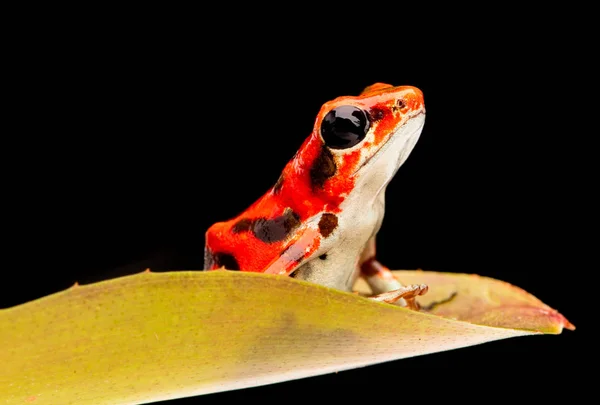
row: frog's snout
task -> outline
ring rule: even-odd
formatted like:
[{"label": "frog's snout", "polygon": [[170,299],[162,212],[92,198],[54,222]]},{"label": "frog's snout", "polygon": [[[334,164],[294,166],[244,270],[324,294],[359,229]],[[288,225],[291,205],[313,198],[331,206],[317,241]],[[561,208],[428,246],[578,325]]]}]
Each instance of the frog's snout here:
[{"label": "frog's snout", "polygon": [[424,97],[423,93],[419,88],[412,86],[402,86],[403,90],[401,98],[399,98],[398,103],[403,103],[409,108],[414,111],[424,110]]}]

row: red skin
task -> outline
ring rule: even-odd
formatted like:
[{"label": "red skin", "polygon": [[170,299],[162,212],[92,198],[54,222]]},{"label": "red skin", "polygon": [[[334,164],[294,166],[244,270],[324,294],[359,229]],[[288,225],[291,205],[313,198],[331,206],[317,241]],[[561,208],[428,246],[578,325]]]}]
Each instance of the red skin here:
[{"label": "red skin", "polygon": [[[300,236],[293,232],[285,239],[268,243],[256,237],[253,232],[234,232],[234,226],[244,219],[250,221],[260,218],[272,219],[284,215],[284,210],[290,209],[298,216],[294,219],[300,223],[322,212],[340,213],[340,205],[348,194],[352,192],[355,182],[354,174],[361,163],[361,150],[365,148],[377,149],[388,140],[388,136],[407,112],[420,108],[424,104],[421,92],[417,90],[400,105],[396,103],[397,93],[406,87],[393,87],[380,82],[368,87],[358,96],[340,97],[323,105],[316,119],[313,131],[283,170],[280,182],[239,215],[227,221],[215,223],[206,231],[206,248],[209,254],[217,253],[233,256],[241,271],[264,272],[268,265],[278,258],[292,239],[296,239]],[[336,156],[336,174],[324,180],[322,187],[315,187],[311,179],[311,169],[322,151],[324,142],[320,134],[321,121],[326,114],[335,107],[349,104],[355,105],[380,116],[374,129],[373,142],[364,142],[361,148],[340,156]],[[317,231],[307,236],[306,231],[302,240],[311,240],[305,246],[307,251],[304,257],[309,257],[319,248],[320,236]],[[286,266],[288,275],[297,263],[291,262]],[[212,270],[222,267],[216,261],[206,270]]]}]

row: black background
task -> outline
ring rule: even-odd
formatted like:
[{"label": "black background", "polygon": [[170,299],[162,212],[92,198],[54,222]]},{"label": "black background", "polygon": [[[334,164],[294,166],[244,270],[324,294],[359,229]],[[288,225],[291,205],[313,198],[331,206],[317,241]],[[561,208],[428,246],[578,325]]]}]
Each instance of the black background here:
[{"label": "black background", "polygon": [[[417,86],[424,92],[428,117],[420,141],[387,190],[387,214],[378,238],[378,256],[389,268],[474,273],[497,278],[522,287],[565,315],[579,328],[556,336],[524,337],[280,384],[169,402],[175,404],[288,397],[291,393],[301,401],[313,398],[317,389],[336,394],[339,400],[352,400],[357,389],[387,385],[398,390],[424,389],[449,379],[454,386],[480,381],[483,388],[523,389],[538,398],[578,391],[582,335],[587,334],[578,295],[584,287],[574,284],[583,243],[577,240],[583,216],[586,185],[578,141],[573,124],[583,112],[581,90],[588,85],[580,73],[586,65],[574,48],[561,44],[562,34],[550,28],[512,38],[482,31],[480,27],[426,37],[421,30],[362,36],[345,32],[299,40],[270,31],[256,32],[250,29],[230,40],[213,31],[198,32],[192,27],[116,28],[102,24],[89,31],[81,26],[24,36],[27,45],[12,49],[10,85],[14,85],[9,113],[17,124],[9,132],[3,151],[5,166],[3,189],[5,242],[0,307],[9,307],[64,289],[76,282],[87,283],[144,270],[201,269],[204,231],[211,223],[234,216],[267,191],[309,132],[321,104],[340,95],[356,94],[376,81]],[[426,395],[404,393],[398,395],[399,402]]]}]

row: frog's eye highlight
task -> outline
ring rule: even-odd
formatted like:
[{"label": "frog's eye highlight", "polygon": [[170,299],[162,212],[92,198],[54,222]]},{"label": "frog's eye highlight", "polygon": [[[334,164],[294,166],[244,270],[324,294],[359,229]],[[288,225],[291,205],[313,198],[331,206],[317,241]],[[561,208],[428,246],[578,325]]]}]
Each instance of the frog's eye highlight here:
[{"label": "frog's eye highlight", "polygon": [[338,107],[330,111],[323,119],[321,125],[321,135],[327,147],[334,149],[342,149],[349,148],[359,143],[365,138],[370,126],[370,122],[366,113],[362,110],[354,106],[347,105]]}]

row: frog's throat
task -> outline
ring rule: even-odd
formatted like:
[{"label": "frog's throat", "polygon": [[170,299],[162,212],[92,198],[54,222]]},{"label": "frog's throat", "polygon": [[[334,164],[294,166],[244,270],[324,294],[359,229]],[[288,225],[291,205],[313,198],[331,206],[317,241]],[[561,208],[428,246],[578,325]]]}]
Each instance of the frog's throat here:
[{"label": "frog's throat", "polygon": [[424,125],[425,119],[425,110],[418,110],[415,114],[410,116],[396,128],[379,149],[358,168],[351,176],[360,176],[362,172],[375,165],[379,159],[386,154],[388,149],[399,142],[403,144],[399,146],[399,151],[398,159],[395,171],[390,175],[388,180],[385,184],[393,177],[399,168],[406,160],[412,151],[420,135]]}]

